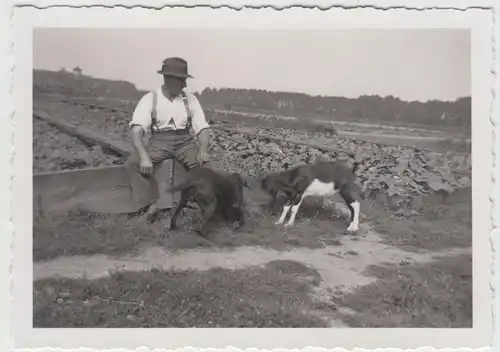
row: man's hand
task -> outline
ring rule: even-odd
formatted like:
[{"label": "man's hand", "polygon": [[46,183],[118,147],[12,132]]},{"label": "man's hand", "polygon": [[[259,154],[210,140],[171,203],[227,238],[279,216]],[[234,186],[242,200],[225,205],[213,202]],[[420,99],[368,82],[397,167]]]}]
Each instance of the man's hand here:
[{"label": "man's hand", "polygon": [[140,159],[139,164],[139,169],[140,173],[146,176],[151,175],[153,171],[153,167],[151,159],[148,154],[143,142],[142,136],[143,138],[144,132],[141,126],[134,126],[132,129],[132,139],[133,145]]},{"label": "man's hand", "polygon": [[209,142],[209,130],[208,128],[206,129],[201,131],[198,137],[200,144],[199,150],[198,153],[198,161],[200,165],[203,165],[207,160],[207,153]]},{"label": "man's hand", "polygon": [[207,161],[207,153],[206,148],[202,147],[199,148],[198,157],[198,162],[201,166],[202,165]]},{"label": "man's hand", "polygon": [[143,156],[140,158],[140,162],[139,165],[141,174],[146,175],[144,176],[149,176],[152,174],[153,170],[153,165],[151,159],[150,160],[149,156]]}]

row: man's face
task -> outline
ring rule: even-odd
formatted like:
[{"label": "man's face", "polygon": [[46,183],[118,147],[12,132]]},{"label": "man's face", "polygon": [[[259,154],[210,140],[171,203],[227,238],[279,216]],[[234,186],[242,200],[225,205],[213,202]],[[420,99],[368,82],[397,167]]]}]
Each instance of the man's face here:
[{"label": "man's face", "polygon": [[170,76],[164,75],[164,83],[170,95],[174,97],[180,94],[181,90],[185,88],[186,86],[186,78],[182,78],[173,76]]}]

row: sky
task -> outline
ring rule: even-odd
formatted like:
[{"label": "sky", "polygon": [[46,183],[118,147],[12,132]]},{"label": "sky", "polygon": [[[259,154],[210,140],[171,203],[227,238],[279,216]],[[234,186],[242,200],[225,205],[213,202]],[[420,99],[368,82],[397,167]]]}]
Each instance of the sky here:
[{"label": "sky", "polygon": [[468,30],[452,29],[322,29],[300,30],[286,29],[280,30],[232,29],[127,29],[47,28],[34,31],[33,64],[35,69],[59,70],[63,68],[70,70],[78,66],[88,75],[100,78],[124,80],[134,83],[139,90],[150,90],[162,84],[162,76],[156,73],[165,57],[178,56],[187,60],[189,71],[195,78],[188,80],[188,91],[200,91],[206,87],[247,88],[306,93],[311,95],[338,96],[353,98],[363,95],[394,96],[404,100],[452,100],[471,95],[470,55],[470,39]]}]

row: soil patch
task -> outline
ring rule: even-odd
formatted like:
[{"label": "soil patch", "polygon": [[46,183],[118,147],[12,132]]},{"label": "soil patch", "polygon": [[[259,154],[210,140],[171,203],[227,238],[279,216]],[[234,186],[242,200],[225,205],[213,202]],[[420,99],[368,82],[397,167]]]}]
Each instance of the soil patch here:
[{"label": "soil patch", "polygon": [[[328,283],[341,283],[347,287],[370,282],[370,278],[365,277],[362,273],[367,266],[386,262],[395,263],[403,262],[407,263],[431,260],[436,253],[427,251],[412,253],[381,243],[381,237],[376,233],[365,227],[365,234],[361,239],[355,236],[344,236],[341,241],[341,245],[325,245],[321,248],[314,249],[299,247],[286,250],[267,249],[259,246],[242,246],[231,249],[223,249],[205,248],[168,250],[162,247],[150,246],[133,254],[111,257],[105,254],[61,256],[50,260],[34,262],[33,280],[57,276],[69,278],[84,278],[94,279],[110,275],[110,271],[120,270],[131,271],[141,271],[159,267],[163,270],[207,270],[211,268],[220,267],[231,269],[239,269],[247,266],[264,265],[273,260],[291,260],[315,268]],[[438,254],[451,255],[463,251],[459,250],[442,251]],[[281,270],[288,270],[283,261]],[[464,249],[465,253],[470,250]]]}]

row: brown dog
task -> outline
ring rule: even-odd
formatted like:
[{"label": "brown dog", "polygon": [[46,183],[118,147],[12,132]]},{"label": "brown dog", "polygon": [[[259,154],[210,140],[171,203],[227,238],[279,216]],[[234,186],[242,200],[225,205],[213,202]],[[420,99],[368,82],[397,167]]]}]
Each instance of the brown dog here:
[{"label": "brown dog", "polygon": [[244,216],[242,211],[243,203],[243,186],[249,187],[238,173],[232,173],[228,175],[224,175],[209,168],[205,167],[197,167],[190,170],[187,174],[187,179],[179,185],[172,187],[168,190],[174,192],[181,191],[181,198],[171,217],[170,229],[173,230],[177,228],[176,220],[181,210],[186,206],[187,202],[192,201],[198,204],[202,214],[202,218],[195,231],[203,237],[207,237],[206,232],[207,222],[216,214],[220,215],[223,220],[233,223],[238,222],[237,229],[245,224]]}]

